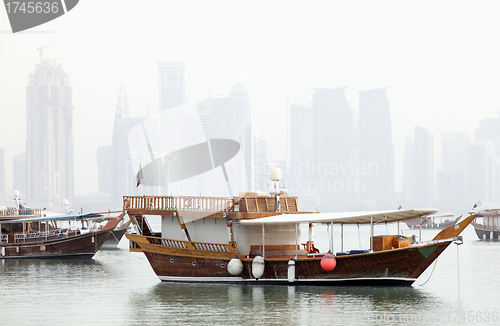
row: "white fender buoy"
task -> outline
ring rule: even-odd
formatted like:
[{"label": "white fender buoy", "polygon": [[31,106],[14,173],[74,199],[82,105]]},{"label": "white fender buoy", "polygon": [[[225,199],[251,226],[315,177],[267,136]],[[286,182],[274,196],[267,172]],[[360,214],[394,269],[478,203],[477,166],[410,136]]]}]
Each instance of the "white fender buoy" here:
[{"label": "white fender buoy", "polygon": [[291,284],[292,283],[295,281],[295,261],[293,258],[288,261],[288,280]]},{"label": "white fender buoy", "polygon": [[261,256],[259,255],[255,257],[252,263],[252,274],[257,280],[262,276],[264,272],[265,262],[264,258]]},{"label": "white fender buoy", "polygon": [[227,266],[227,269],[230,274],[234,276],[236,276],[242,273],[243,269],[243,264],[236,254],[235,257],[232,259],[230,261]]},{"label": "white fender buoy", "polygon": [[321,266],[325,271],[329,271],[333,270],[336,266],[336,260],[333,254],[329,251],[328,253],[324,255],[320,262]]}]

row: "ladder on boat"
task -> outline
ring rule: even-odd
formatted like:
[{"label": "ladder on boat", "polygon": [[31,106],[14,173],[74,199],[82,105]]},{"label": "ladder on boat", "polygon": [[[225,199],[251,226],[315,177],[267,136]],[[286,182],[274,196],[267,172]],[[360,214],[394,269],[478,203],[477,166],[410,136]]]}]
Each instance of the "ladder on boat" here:
[{"label": "ladder on boat", "polygon": [[140,214],[136,215],[130,215],[133,220],[133,223],[136,227],[138,234],[145,236],[153,236],[153,233],[151,228],[147,220]]}]

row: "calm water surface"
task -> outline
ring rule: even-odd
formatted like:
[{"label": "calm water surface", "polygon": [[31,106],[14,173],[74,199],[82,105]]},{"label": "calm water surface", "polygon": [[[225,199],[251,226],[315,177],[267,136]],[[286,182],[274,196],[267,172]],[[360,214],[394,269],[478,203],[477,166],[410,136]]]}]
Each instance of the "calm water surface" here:
[{"label": "calm water surface", "polygon": [[[143,254],[128,252],[126,239],[122,239],[118,249],[100,250],[92,260],[0,260],[0,325],[11,325],[217,325],[356,325],[362,324],[385,325],[389,324],[414,325],[500,325],[500,242],[480,242],[470,225],[464,232],[464,246],[451,245],[429,269],[410,287],[326,287],[242,285],[209,285],[160,283]],[[358,229],[345,230],[347,244],[352,249],[369,245],[358,240]],[[327,238],[320,233],[315,235],[317,244],[328,244]],[[432,238],[438,231],[422,231],[425,239]],[[340,252],[340,242],[334,242],[334,250]],[[419,232],[414,230],[403,230],[405,235]],[[363,239],[367,230],[360,230]]]}]

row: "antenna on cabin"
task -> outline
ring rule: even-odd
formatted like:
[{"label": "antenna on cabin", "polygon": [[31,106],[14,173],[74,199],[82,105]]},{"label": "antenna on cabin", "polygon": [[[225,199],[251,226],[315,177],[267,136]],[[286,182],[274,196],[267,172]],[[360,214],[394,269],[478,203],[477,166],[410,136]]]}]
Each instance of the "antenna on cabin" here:
[{"label": "antenna on cabin", "polygon": [[270,178],[273,182],[273,185],[269,188],[271,188],[270,194],[276,196],[276,211],[280,211],[279,198],[280,194],[282,194],[285,192],[280,191],[279,182],[282,178],[282,172],[279,168],[275,167],[272,167],[270,171]]},{"label": "antenna on cabin", "polygon": [[74,210],[70,210],[68,206],[69,204],[69,203],[68,199],[64,199],[63,202],[67,214],[71,214],[73,211]]},{"label": "antenna on cabin", "polygon": [[21,209],[20,205],[21,205],[19,196],[20,194],[21,193],[17,190],[16,189],[13,193],[14,197],[14,201],[16,202],[16,209]]},{"label": "antenna on cabin", "polygon": [[40,45],[37,49],[38,52],[39,50],[40,61],[41,63],[42,59],[42,52],[44,48],[49,46],[53,44],[49,44],[47,45],[43,45],[45,46]]}]

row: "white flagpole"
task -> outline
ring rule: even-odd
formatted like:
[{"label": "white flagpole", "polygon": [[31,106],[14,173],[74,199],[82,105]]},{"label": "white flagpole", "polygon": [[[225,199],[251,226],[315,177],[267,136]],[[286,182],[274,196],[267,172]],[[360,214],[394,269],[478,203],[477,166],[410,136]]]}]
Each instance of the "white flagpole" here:
[{"label": "white flagpole", "polygon": [[140,163],[138,175],[139,176],[139,180],[144,180],[144,185],[147,197],[148,196],[149,196],[147,185],[145,181],[146,181],[142,172],[142,162],[140,157],[139,156]]}]

